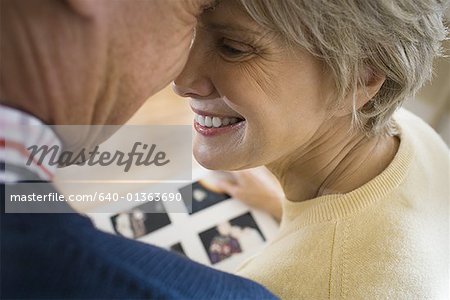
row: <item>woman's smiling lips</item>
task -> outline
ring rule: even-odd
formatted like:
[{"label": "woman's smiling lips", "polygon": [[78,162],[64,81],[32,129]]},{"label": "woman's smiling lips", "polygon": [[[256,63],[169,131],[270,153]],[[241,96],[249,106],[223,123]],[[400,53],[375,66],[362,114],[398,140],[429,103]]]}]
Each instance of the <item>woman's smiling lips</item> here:
[{"label": "woman's smiling lips", "polygon": [[238,130],[244,126],[245,121],[242,117],[228,116],[224,116],[219,114],[207,112],[192,108],[195,114],[194,121],[194,127],[196,131],[204,136],[214,136],[225,133]]}]

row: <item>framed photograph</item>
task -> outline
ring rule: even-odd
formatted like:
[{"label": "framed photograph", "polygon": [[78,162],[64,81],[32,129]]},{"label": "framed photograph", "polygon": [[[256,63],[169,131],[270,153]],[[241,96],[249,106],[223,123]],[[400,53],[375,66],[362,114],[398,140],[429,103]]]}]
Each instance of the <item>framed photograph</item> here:
[{"label": "framed photograph", "polygon": [[170,250],[179,254],[183,256],[186,256],[186,254],[182,245],[179,241],[178,243],[176,243],[169,247]]},{"label": "framed photograph", "polygon": [[214,227],[200,233],[199,236],[206,252],[212,265],[216,264],[233,256],[234,255],[249,251],[264,244],[265,238],[250,212],[249,212],[225,222],[221,223]]},{"label": "framed photograph", "polygon": [[214,205],[230,198],[231,197],[216,187],[212,182],[202,179],[191,184],[183,187],[179,189],[179,191],[187,208],[190,209],[189,205],[192,204],[192,211],[188,214],[193,214],[203,210]]},{"label": "framed photograph", "polygon": [[144,236],[168,225],[171,224],[169,217],[165,210],[164,205],[160,202],[148,202],[129,210],[115,215],[110,218],[115,232],[120,235],[129,238],[138,238]]}]

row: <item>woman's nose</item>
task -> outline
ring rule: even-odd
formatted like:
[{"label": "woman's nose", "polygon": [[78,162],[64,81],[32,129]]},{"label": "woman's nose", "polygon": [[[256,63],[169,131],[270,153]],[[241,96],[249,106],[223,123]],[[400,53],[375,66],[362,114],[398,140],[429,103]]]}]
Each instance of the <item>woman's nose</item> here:
[{"label": "woman's nose", "polygon": [[187,74],[186,69],[174,80],[172,87],[175,93],[183,97],[201,98],[210,96],[213,93],[214,89],[213,85],[209,79],[205,77],[201,76],[195,76],[195,74]]},{"label": "woman's nose", "polygon": [[183,97],[187,97],[200,98],[207,97],[214,93],[215,88],[208,74],[207,64],[205,64],[204,57],[199,43],[195,42],[192,48],[188,59],[184,68],[177,78],[173,81],[173,90],[179,95]]}]

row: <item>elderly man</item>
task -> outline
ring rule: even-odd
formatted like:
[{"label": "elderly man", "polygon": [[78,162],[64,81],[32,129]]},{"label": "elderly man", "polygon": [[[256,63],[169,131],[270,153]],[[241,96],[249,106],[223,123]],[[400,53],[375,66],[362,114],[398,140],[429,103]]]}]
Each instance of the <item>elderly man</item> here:
[{"label": "elderly man", "polygon": [[[17,139],[25,141],[44,137],[64,144],[64,136],[58,136],[43,124],[124,124],[148,97],[164,87],[178,75],[185,64],[197,16],[213,4],[205,0],[1,0],[1,76],[0,93],[1,129],[20,123],[24,130]],[[210,269],[158,248],[97,231],[89,219],[76,213],[68,214],[5,214],[5,179],[14,178],[19,182],[24,178],[33,177],[50,182],[54,171],[50,166],[31,164],[26,168],[8,168],[9,175],[5,170],[5,164],[15,165],[8,159],[21,156],[21,144],[16,142],[9,149],[5,131],[0,131],[1,196],[2,200],[1,231],[1,298],[190,298],[194,299],[239,298],[269,299],[274,297],[262,287],[245,279]],[[25,128],[40,123],[42,131],[32,133]],[[56,191],[49,183],[45,192]],[[20,191],[27,194],[34,191]]]}]

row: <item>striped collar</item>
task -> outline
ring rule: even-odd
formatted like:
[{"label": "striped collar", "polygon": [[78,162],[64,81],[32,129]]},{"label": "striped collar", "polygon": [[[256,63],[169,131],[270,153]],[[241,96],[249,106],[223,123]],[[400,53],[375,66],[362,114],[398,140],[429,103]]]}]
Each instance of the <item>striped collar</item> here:
[{"label": "striped collar", "polygon": [[0,182],[14,182],[20,180],[27,180],[23,178],[19,178],[17,174],[7,169],[8,165],[25,168],[37,175],[43,180],[48,181],[52,180],[57,167],[54,165],[50,165],[48,159],[45,159],[40,163],[35,160],[29,160],[30,154],[28,147],[35,145],[39,147],[46,145],[50,147],[55,146],[60,148],[61,142],[50,126],[43,123],[37,118],[26,113],[6,106],[0,105],[0,115],[2,116],[0,120],[0,162],[4,162],[5,167],[4,171],[0,172]]}]

